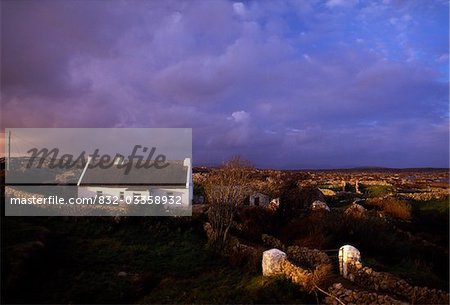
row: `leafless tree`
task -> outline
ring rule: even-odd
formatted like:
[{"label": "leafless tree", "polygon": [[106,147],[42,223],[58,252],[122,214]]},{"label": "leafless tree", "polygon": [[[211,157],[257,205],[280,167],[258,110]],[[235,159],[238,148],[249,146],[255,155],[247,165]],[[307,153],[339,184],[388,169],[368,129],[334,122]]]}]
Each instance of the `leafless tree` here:
[{"label": "leafless tree", "polygon": [[227,240],[228,234],[238,207],[250,193],[249,182],[252,167],[249,162],[242,160],[238,155],[227,162],[220,168],[213,170],[205,182],[204,187],[206,198],[210,206],[208,212],[208,217],[212,231],[210,235],[210,242],[215,243],[225,244]]}]

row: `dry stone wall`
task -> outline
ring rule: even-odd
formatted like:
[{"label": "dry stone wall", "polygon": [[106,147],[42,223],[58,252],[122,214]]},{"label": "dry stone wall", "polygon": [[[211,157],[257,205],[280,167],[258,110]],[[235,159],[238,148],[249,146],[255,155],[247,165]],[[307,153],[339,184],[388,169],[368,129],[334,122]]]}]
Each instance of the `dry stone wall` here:
[{"label": "dry stone wall", "polygon": [[[383,272],[378,272],[369,267],[363,265],[360,261],[359,257],[349,257],[341,263],[346,263],[346,273],[344,277],[356,284],[361,290],[354,289],[354,290],[347,289],[340,283],[333,284],[328,290],[333,297],[328,296],[324,299],[325,304],[343,304],[391,304],[395,305],[414,304],[449,304],[449,300],[450,296],[448,292],[422,287],[412,286],[404,280],[389,273]],[[314,270],[318,270],[331,264],[330,258],[323,252],[319,250],[296,246],[285,247],[279,240],[269,235],[263,235],[262,238],[265,243],[271,246],[276,246],[287,251],[286,255],[278,249],[271,249],[283,253],[282,259],[277,260],[278,267],[277,275],[283,275],[290,279],[294,283],[299,285],[305,290],[310,291],[314,286]],[[295,264],[308,264],[310,268],[305,269]]]},{"label": "dry stone wall", "polygon": [[422,287],[412,286],[405,281],[389,273],[375,271],[369,267],[364,267],[360,262],[348,262],[348,279],[356,283],[360,286],[379,291],[397,295],[411,303],[418,304],[449,304],[449,294],[446,292],[434,289],[430,289],[426,287]]},{"label": "dry stone wall", "polygon": [[[328,293],[334,297],[329,296],[325,297],[324,302],[325,304],[334,305],[346,304],[347,305],[357,304],[376,305],[408,305],[408,303],[395,299],[387,295],[379,294],[362,290],[355,290],[347,289],[340,283],[335,283],[328,289]],[[335,299],[338,298],[342,303]]]},{"label": "dry stone wall", "polygon": [[286,253],[278,249],[270,249],[263,253],[262,265],[263,275],[266,276],[277,276],[282,275],[289,279],[295,284],[299,285],[305,289],[309,289],[312,282],[312,278],[313,274],[309,271],[295,265],[288,260]]},{"label": "dry stone wall", "polygon": [[300,263],[304,262],[308,263],[311,267],[315,267],[324,264],[329,264],[331,263],[330,259],[327,254],[319,250],[296,246],[291,246],[286,249],[289,258],[290,257],[295,261]]},{"label": "dry stone wall", "polygon": [[283,243],[278,239],[270,235],[266,234],[262,234],[262,236],[261,238],[264,244],[270,247],[276,248],[281,250],[285,251],[285,247]]},{"label": "dry stone wall", "polygon": [[312,267],[316,267],[322,264],[329,264],[331,263],[330,259],[327,254],[321,251],[320,250],[297,246],[291,246],[287,247],[278,239],[270,235],[262,234],[262,239],[263,243],[271,247],[286,251],[289,258],[298,263],[307,263]]},{"label": "dry stone wall", "polygon": [[304,289],[309,291],[313,282],[312,279],[313,274],[309,271],[295,265],[288,260],[287,259],[283,261],[281,266],[284,276],[291,280],[294,284],[296,284],[300,286]]}]

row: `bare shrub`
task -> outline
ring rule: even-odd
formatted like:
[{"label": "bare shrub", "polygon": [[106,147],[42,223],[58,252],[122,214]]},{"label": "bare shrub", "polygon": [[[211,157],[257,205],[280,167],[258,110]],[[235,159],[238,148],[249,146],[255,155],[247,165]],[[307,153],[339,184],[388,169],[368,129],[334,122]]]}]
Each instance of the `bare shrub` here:
[{"label": "bare shrub", "polygon": [[255,242],[259,242],[262,234],[265,233],[271,233],[273,225],[273,215],[271,212],[264,208],[256,206],[243,206],[239,208],[238,215],[239,221],[241,225],[241,229],[240,236],[247,239]]},{"label": "bare shrub", "polygon": [[313,248],[322,249],[326,247],[327,245],[327,240],[325,235],[324,237],[324,233],[316,232],[315,233],[311,233],[311,234],[293,241],[293,245],[303,247]]},{"label": "bare shrub", "polygon": [[312,278],[313,286],[320,286],[324,283],[326,283],[328,279],[332,276],[333,272],[333,266],[330,264],[321,264],[317,266],[316,266],[312,272]]},{"label": "bare shrub", "polygon": [[324,196],[317,187],[309,186],[299,187],[296,181],[287,181],[282,191],[280,198],[281,203],[278,211],[283,220],[290,220],[302,215],[301,214],[316,200],[324,201]]},{"label": "bare shrub", "polygon": [[280,229],[279,234],[280,238],[287,244],[291,244],[295,243],[296,245],[301,246],[320,249],[324,247],[326,242],[326,235],[327,231],[324,229],[328,226],[330,215],[318,212],[319,213],[312,213],[304,217],[295,219],[284,226]]},{"label": "bare shrub", "polygon": [[382,210],[387,214],[393,217],[403,220],[410,220],[412,217],[411,205],[406,202],[392,197],[388,197],[386,198],[381,198],[371,199],[367,201],[367,204],[379,207]]},{"label": "bare shrub", "polygon": [[225,244],[228,236],[229,230],[233,222],[238,206],[242,204],[246,196],[250,195],[249,182],[250,180],[251,166],[248,162],[244,161],[239,157],[234,157],[220,168],[213,170],[204,183],[204,189],[207,200],[209,204],[208,219],[212,229],[212,233],[210,236],[210,242]]}]

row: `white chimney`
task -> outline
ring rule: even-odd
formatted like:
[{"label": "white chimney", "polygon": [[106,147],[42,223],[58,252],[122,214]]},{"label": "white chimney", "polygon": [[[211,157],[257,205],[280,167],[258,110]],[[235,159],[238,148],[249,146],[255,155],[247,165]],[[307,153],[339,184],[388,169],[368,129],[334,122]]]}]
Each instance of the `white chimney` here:
[{"label": "white chimney", "polygon": [[193,188],[192,173],[192,169],[191,158],[185,158],[183,164],[183,165],[187,167],[186,187],[189,191],[189,198],[188,202],[191,203],[193,198]]},{"label": "white chimney", "polygon": [[92,157],[90,154],[87,159],[87,161],[83,170],[77,183],[77,186],[80,186],[81,183],[87,169],[92,159]]}]

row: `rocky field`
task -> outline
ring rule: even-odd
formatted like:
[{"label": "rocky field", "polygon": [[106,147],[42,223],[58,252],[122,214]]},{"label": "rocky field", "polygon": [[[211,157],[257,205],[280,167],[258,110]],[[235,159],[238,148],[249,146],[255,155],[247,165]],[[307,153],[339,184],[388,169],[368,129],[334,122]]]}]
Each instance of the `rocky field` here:
[{"label": "rocky field", "polygon": [[[124,218],[102,217],[2,217],[2,300],[7,303],[222,303],[371,304],[448,304],[449,267],[448,240],[449,211],[448,190],[448,170],[395,170],[369,169],[330,171],[296,171],[252,170],[248,186],[250,198],[237,205],[226,243],[218,248],[212,241],[214,234],[211,205],[207,192],[211,168],[198,168],[194,170],[195,200],[192,217],[134,217]],[[360,251],[360,258],[349,265],[347,276],[342,274],[338,257],[340,247],[349,244]],[[264,260],[267,252],[275,249],[282,253],[275,262]]]}]

